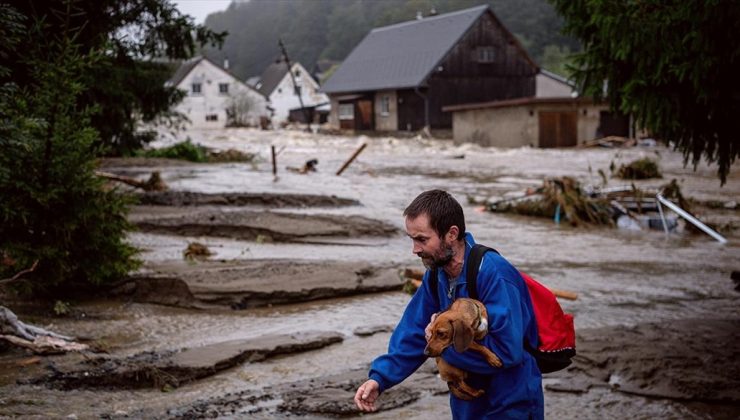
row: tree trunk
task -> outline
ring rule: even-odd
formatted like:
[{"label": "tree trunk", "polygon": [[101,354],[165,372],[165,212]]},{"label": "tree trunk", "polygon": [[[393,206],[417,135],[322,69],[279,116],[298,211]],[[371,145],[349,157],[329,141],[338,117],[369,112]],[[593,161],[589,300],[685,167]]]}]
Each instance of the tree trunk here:
[{"label": "tree trunk", "polygon": [[88,350],[89,346],[73,341],[73,338],[65,336],[31,325],[21,322],[14,313],[4,306],[0,306],[0,339],[17,346],[29,349],[37,354],[57,354],[72,351],[81,351]]}]

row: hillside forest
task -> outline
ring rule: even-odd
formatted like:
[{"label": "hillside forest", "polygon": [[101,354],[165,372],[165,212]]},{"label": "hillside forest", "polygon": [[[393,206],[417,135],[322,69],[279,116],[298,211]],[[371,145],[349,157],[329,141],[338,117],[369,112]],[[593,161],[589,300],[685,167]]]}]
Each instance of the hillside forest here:
[{"label": "hillside forest", "polygon": [[311,72],[318,61],[326,63],[342,61],[372,28],[415,19],[419,12],[428,17],[433,9],[440,14],[485,4],[489,5],[500,20],[519,40],[536,62],[545,69],[566,75],[567,55],[579,49],[578,41],[561,34],[562,21],[551,4],[544,0],[300,0],[287,1],[251,0],[232,3],[226,10],[211,14],[205,19],[205,26],[216,32],[228,31],[222,50],[214,47],[204,49],[203,54],[220,63],[228,57],[231,71],[243,79],[260,75],[265,68],[280,55],[278,39],[282,38],[292,61],[299,61]]}]

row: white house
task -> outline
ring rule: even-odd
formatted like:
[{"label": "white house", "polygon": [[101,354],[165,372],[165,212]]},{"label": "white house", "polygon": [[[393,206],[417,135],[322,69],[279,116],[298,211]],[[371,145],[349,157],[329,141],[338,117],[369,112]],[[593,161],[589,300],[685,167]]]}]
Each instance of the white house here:
[{"label": "white house", "polygon": [[221,128],[231,125],[239,125],[260,126],[260,117],[270,117],[269,100],[258,91],[242,82],[228,71],[228,60],[223,68],[206,57],[198,56],[183,63],[171,78],[166,83],[171,86],[175,86],[188,93],[182,102],[176,106],[175,110],[184,114],[190,121],[188,128]]},{"label": "white house", "polygon": [[304,107],[313,110],[318,106],[330,102],[325,94],[318,92],[319,85],[300,63],[293,63],[291,67],[292,78],[285,61],[277,60],[265,69],[255,87],[270,101],[270,105],[274,110],[272,121],[277,124],[287,121],[291,110],[296,110],[302,108],[298,97],[299,93]]}]

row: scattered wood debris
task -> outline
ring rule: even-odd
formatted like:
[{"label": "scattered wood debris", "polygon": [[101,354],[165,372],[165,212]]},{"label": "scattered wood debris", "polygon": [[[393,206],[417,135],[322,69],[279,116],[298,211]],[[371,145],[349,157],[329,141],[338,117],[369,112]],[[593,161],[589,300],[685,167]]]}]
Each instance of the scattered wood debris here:
[{"label": "scattered wood debris", "polygon": [[159,171],[153,171],[148,181],[141,181],[134,178],[123,176],[101,171],[95,171],[95,174],[100,177],[114,181],[121,182],[134,187],[142,189],[145,191],[166,191],[168,188],[162,179]]},{"label": "scattered wood debris", "polygon": [[619,147],[623,148],[636,146],[637,142],[637,139],[618,136],[609,136],[601,138],[587,141],[583,143],[578,146],[579,148],[600,147],[606,147],[610,148]]},{"label": "scattered wood debris", "polygon": [[658,163],[649,157],[645,157],[633,161],[626,165],[621,165],[616,174],[617,178],[632,180],[638,180],[656,178],[662,178]]},{"label": "scattered wood debris", "polygon": [[200,260],[204,260],[213,254],[208,248],[207,246],[198,242],[191,242],[183,252],[183,256],[185,260],[191,261]]}]

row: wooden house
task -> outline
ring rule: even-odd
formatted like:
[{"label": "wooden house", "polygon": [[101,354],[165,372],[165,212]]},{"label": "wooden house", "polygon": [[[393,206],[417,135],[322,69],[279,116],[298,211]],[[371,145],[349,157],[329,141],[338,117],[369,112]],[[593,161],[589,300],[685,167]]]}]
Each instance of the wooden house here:
[{"label": "wooden house", "polygon": [[535,77],[539,71],[538,67],[512,34],[503,26],[488,6],[480,6],[460,11],[428,17],[374,29],[360,42],[321,88],[331,99],[330,126],[343,129],[391,131],[402,130],[414,131],[427,127],[434,129],[449,129],[452,125],[452,114],[442,111],[442,107],[466,103],[511,99],[534,96],[535,91]]}]

